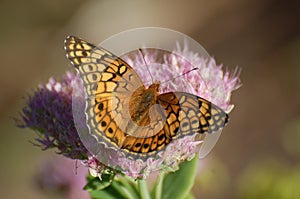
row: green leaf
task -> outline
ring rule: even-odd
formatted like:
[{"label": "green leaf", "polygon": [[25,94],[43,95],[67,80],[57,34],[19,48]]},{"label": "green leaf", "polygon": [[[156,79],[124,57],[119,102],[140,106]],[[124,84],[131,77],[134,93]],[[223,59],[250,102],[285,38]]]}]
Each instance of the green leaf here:
[{"label": "green leaf", "polygon": [[97,190],[99,191],[89,191],[90,197],[93,199],[118,199],[118,196],[111,193],[107,191],[99,190],[101,191]]},{"label": "green leaf", "polygon": [[140,195],[138,187],[137,181],[135,181],[131,178],[124,175],[123,177],[119,178],[117,178],[117,182],[122,186],[123,186],[125,190],[126,189],[127,192],[130,192],[131,196],[131,198],[139,198],[137,199],[141,198],[138,196]]},{"label": "green leaf", "polygon": [[106,188],[102,190],[91,191],[89,192],[92,199],[123,199],[128,198],[133,199],[137,198],[132,195],[130,191],[125,188],[120,184],[116,181],[115,181],[111,183],[111,185]]},{"label": "green leaf", "polygon": [[137,199],[140,199],[139,194],[137,190],[137,184],[132,182],[133,181],[124,176],[123,177],[117,178],[112,184],[109,188],[113,188],[114,190],[114,192],[120,192],[118,193],[122,195],[123,196],[118,198],[122,198]]},{"label": "green leaf", "polygon": [[171,173],[168,173],[165,177],[163,182],[162,193],[162,199],[179,199],[188,198],[190,192],[193,186],[196,174],[198,162],[198,156],[196,156],[193,160],[184,162],[180,165],[180,169],[175,172]]},{"label": "green leaf", "polygon": [[140,199],[140,197],[137,186],[137,183],[133,181],[125,176],[117,177],[113,178],[114,176],[113,177],[103,173],[102,177],[102,181],[97,178],[91,177],[93,176],[88,176],[88,183],[85,187],[85,188],[89,193],[92,199],[121,199],[125,198],[132,199]]},{"label": "green leaf", "polygon": [[110,186],[113,180],[114,176],[114,174],[108,173],[106,174],[102,174],[101,176],[102,180],[101,181],[98,177],[94,177],[90,175],[87,176],[87,183],[84,188],[85,190],[90,191],[100,190],[104,189],[109,186]]}]

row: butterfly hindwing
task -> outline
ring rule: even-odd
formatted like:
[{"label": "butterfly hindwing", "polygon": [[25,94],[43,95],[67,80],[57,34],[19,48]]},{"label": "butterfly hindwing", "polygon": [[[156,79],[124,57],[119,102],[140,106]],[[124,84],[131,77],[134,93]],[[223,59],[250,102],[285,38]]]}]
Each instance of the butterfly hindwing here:
[{"label": "butterfly hindwing", "polygon": [[176,137],[181,137],[185,135],[196,133],[212,133],[217,131],[223,128],[227,122],[228,116],[224,111],[212,103],[202,98],[192,94],[183,92],[170,92],[159,95],[158,101],[164,108],[166,112],[167,118],[165,125],[167,125],[170,130],[170,135]]}]

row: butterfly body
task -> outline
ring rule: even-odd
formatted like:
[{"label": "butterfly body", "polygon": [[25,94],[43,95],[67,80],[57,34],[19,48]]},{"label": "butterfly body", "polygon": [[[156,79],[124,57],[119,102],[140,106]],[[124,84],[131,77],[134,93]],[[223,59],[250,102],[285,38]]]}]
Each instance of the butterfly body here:
[{"label": "butterfly body", "polygon": [[131,119],[135,122],[140,126],[144,126],[149,125],[150,121],[149,115],[150,109],[153,105],[157,103],[157,97],[159,94],[158,92],[159,84],[152,84],[152,86],[151,84],[147,90],[144,86],[143,86],[137,89],[132,95],[130,99],[129,108],[129,112],[131,116]]},{"label": "butterfly body", "polygon": [[159,93],[159,83],[153,83],[147,89],[137,73],[124,61],[112,53],[100,47],[96,46],[76,37],[70,36],[65,40],[65,48],[68,58],[77,70],[83,82],[87,96],[86,105],[87,125],[91,134],[100,142],[111,148],[122,151],[126,156],[142,158],[146,158],[163,150],[171,141],[188,135],[210,133],[221,130],[228,121],[228,115],[221,109],[212,103],[198,96],[184,92],[175,92]]}]

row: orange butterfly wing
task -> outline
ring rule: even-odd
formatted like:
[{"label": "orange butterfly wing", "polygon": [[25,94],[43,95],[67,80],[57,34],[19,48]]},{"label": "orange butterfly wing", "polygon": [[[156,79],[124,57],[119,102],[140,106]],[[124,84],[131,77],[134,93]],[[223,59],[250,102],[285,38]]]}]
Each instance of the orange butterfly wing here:
[{"label": "orange butterfly wing", "polygon": [[167,120],[165,125],[168,126],[171,137],[181,137],[186,135],[190,135],[196,133],[212,133],[218,131],[224,127],[228,121],[228,115],[221,109],[217,106],[210,102],[202,98],[192,94],[183,92],[170,92],[163,94],[159,95],[158,102],[165,109],[167,116]]},{"label": "orange butterfly wing", "polygon": [[78,71],[80,76],[83,81],[87,96],[87,104],[86,108],[87,120],[87,125],[91,134],[95,136],[99,142],[103,142],[109,147],[120,149],[133,154],[155,152],[161,149],[169,142],[162,131],[150,137],[137,137],[127,134],[124,128],[128,125],[128,121],[131,119],[127,113],[129,109],[129,99],[133,92],[138,89],[146,90],[136,72],[124,61],[103,48],[97,47],[81,39],[70,36],[65,41],[65,48],[67,52],[67,57]]},{"label": "orange butterfly wing", "polygon": [[155,103],[159,105],[155,107],[154,112],[158,119],[151,121],[149,125],[142,128],[140,132],[128,132],[128,126],[132,123],[130,113],[130,101],[131,97],[138,102],[138,96],[135,96],[134,92],[143,93],[146,89],[138,75],[125,61],[102,48],[96,46],[76,37],[70,36],[65,41],[65,47],[68,58],[78,71],[80,76],[83,81],[87,96],[86,109],[87,121],[87,125],[91,134],[96,137],[98,141],[104,143],[108,146],[123,151],[126,156],[137,156],[141,158],[146,158],[161,150],[174,139],[177,139],[186,135],[191,135],[195,133],[210,133],[218,130],[224,127],[228,119],[228,115],[222,110],[215,105],[204,99],[188,93],[180,92],[171,92],[159,95]]}]

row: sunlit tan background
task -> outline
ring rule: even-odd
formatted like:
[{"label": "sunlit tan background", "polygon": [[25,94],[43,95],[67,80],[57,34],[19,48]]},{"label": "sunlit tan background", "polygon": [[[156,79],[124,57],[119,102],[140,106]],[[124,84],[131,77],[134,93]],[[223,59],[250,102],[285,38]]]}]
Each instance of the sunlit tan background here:
[{"label": "sunlit tan background", "polygon": [[[176,30],[185,33],[199,42],[216,60],[231,69],[239,65],[242,69],[241,78],[243,85],[239,90],[233,93],[232,100],[236,107],[230,115],[230,122],[212,153],[200,163],[198,176],[193,190],[196,198],[214,199],[249,198],[300,198],[299,188],[300,178],[300,34],[300,5],[293,1],[267,0],[222,0],[213,1],[195,0],[181,1],[175,0],[93,1],[68,0],[62,1],[35,0],[21,1],[0,1],[0,36],[1,74],[0,83],[1,92],[0,103],[0,126],[1,130],[0,149],[1,160],[0,167],[0,197],[7,199],[23,198],[24,199],[67,198],[60,193],[65,192],[64,188],[53,193],[48,188],[42,189],[36,176],[47,159],[55,159],[54,152],[43,152],[28,142],[35,136],[34,132],[16,128],[12,117],[16,117],[22,106],[23,97],[41,82],[46,82],[50,76],[58,76],[70,68],[63,49],[63,40],[68,35],[76,35],[97,43],[118,32],[133,28],[147,26],[159,26]],[[52,173],[43,173],[45,179]]]}]

